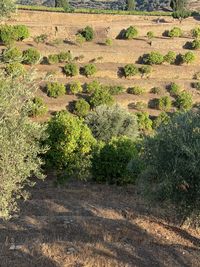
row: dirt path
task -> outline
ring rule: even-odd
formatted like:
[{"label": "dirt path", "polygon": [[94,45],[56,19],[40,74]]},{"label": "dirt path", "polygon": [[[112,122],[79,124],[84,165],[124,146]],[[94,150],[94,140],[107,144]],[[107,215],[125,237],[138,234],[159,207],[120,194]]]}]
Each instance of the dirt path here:
[{"label": "dirt path", "polygon": [[0,221],[0,266],[5,267],[70,267],[135,267],[166,267],[198,267],[200,260],[200,231],[182,229],[169,223],[169,219],[164,210],[153,208],[144,203],[136,193],[133,187],[122,188],[113,186],[99,185],[80,183],[70,183],[64,188],[55,188],[51,179],[39,184],[32,191],[32,197],[25,203],[21,203],[21,211],[20,216],[7,223]]}]

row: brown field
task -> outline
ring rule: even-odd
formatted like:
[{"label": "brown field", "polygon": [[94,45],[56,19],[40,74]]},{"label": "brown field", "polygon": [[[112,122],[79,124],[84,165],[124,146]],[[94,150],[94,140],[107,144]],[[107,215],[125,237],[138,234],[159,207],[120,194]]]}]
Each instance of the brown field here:
[{"label": "brown field", "polygon": [[[60,188],[53,185],[54,178],[50,176],[43,182],[38,183],[35,188],[31,190],[31,196],[28,201],[20,203],[21,212],[19,217],[14,218],[8,222],[0,222],[0,267],[7,267],[200,267],[200,231],[181,226],[173,207],[158,207],[145,203],[133,186],[121,187],[102,185],[80,182],[70,182],[64,187]],[[161,18],[162,23],[156,23],[157,17],[104,15],[64,14],[21,11],[8,23],[17,24],[24,24],[30,27],[32,37],[46,32],[50,39],[61,38],[67,41],[57,47],[45,43],[37,45],[31,39],[17,44],[23,49],[33,46],[40,50],[43,56],[61,51],[71,51],[74,57],[84,54],[84,58],[79,64],[81,66],[98,57],[103,57],[101,61],[97,63],[98,71],[94,77],[88,79],[81,75],[72,79],[66,78],[62,71],[62,64],[54,65],[36,65],[39,77],[43,77],[50,71],[56,72],[55,79],[66,84],[78,79],[83,83],[97,79],[105,84],[118,84],[127,87],[141,85],[147,90],[143,96],[136,96],[125,93],[116,97],[117,102],[132,111],[130,104],[138,100],[147,102],[155,96],[149,92],[152,87],[158,86],[164,89],[163,95],[169,95],[166,89],[167,85],[174,81],[193,94],[194,102],[200,102],[200,96],[198,92],[190,87],[194,74],[200,71],[200,51],[195,51],[197,58],[194,64],[187,66],[173,66],[167,65],[153,66],[153,72],[149,78],[136,77],[129,80],[118,76],[118,69],[128,63],[135,63],[141,55],[155,50],[166,54],[170,49],[180,54],[189,51],[182,48],[186,42],[192,40],[189,35],[191,29],[199,25],[199,19],[189,18],[184,20],[181,24],[169,17]],[[72,100],[76,100],[76,96],[66,95],[57,99],[50,98],[40,89],[37,94],[43,97],[49,108],[49,113],[66,108]],[[90,24],[96,30],[96,37],[93,42],[85,44],[81,47],[74,44],[74,36],[76,31]],[[129,41],[115,39],[119,32],[131,25],[136,25],[140,33],[137,39]],[[164,31],[170,29],[175,26],[180,26],[184,32],[184,38],[171,39],[161,36]],[[145,35],[150,30],[155,32],[156,36],[151,48],[147,42]],[[107,37],[114,38],[113,46],[109,47],[102,44]],[[151,115],[157,115],[160,111],[153,109],[148,109]],[[54,31],[57,26],[58,32]]]}]

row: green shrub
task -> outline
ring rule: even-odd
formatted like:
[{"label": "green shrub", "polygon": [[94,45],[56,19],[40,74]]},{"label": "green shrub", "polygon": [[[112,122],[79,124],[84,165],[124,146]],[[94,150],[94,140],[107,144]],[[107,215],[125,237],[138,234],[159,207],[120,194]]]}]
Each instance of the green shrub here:
[{"label": "green shrub", "polygon": [[142,111],[148,107],[148,106],[145,102],[141,101],[136,101],[138,102],[133,103],[133,108],[139,111]]},{"label": "green shrub", "polygon": [[104,104],[109,106],[113,104],[114,103],[114,99],[112,95],[109,92],[109,91],[103,88],[101,88],[99,89],[94,91],[91,96],[90,99],[90,104],[92,107],[96,107],[100,105],[104,105]]},{"label": "green shrub", "polygon": [[169,96],[165,96],[161,97],[158,101],[158,109],[164,111],[168,111],[170,110],[172,105],[172,101]]},{"label": "green shrub", "polygon": [[151,66],[147,65],[142,66],[140,69],[139,67],[140,74],[141,72],[142,77],[147,76],[152,72],[152,70]]},{"label": "green shrub", "polygon": [[200,39],[200,27],[197,27],[193,29],[192,30],[191,32],[193,37],[198,39],[199,37]]},{"label": "green shrub", "polygon": [[92,27],[88,26],[86,26],[80,33],[84,38],[86,41],[92,41],[94,38],[94,31]]},{"label": "green shrub", "polygon": [[37,36],[36,36],[33,38],[34,42],[38,43],[36,44],[42,43],[43,43],[43,44],[47,42],[48,38],[48,35],[46,34],[42,34]]},{"label": "green shrub", "polygon": [[107,38],[105,42],[106,46],[112,46],[113,42],[114,41],[110,38]]},{"label": "green shrub", "polygon": [[17,39],[17,36],[15,31],[14,30],[13,26],[9,25],[1,25],[0,28],[0,42],[4,44],[5,45],[10,45],[14,43]]},{"label": "green shrub", "polygon": [[152,127],[153,123],[149,116],[148,112],[137,112],[136,115],[137,115],[137,119],[139,131],[145,134],[150,132],[152,131]]},{"label": "green shrub", "polygon": [[158,65],[159,65],[163,63],[164,61],[164,56],[158,52],[154,52],[156,51],[152,52],[149,54],[147,56],[144,60],[145,63],[151,65],[155,65],[153,64]]},{"label": "green shrub", "polygon": [[80,117],[84,117],[88,114],[90,110],[90,106],[89,103],[82,98],[78,100],[77,100],[75,104],[74,111],[74,113]]},{"label": "green shrub", "polygon": [[156,129],[164,124],[164,125],[168,124],[170,120],[170,116],[165,112],[161,112],[153,122],[153,128]]},{"label": "green shrub", "polygon": [[129,77],[137,75],[139,72],[138,67],[133,64],[127,64],[123,69],[125,77]]},{"label": "green shrub", "polygon": [[[179,8],[179,9],[175,11],[172,13],[172,17],[176,19],[179,19],[180,22],[184,19],[190,16],[191,16],[191,11],[187,10],[184,8]],[[184,3],[186,2],[184,1],[183,1]]]},{"label": "green shrub", "polygon": [[33,65],[39,63],[39,62],[41,58],[41,56],[39,51],[33,48],[30,48],[26,50],[23,53],[23,63],[30,65]]},{"label": "green shrub", "polygon": [[186,52],[183,56],[182,54],[181,57],[182,63],[184,63],[188,64],[194,62],[196,57],[195,57],[194,53],[190,52]]},{"label": "green shrub", "polygon": [[68,51],[66,52],[60,52],[58,55],[58,59],[60,63],[69,62],[72,60],[72,56],[70,52]]},{"label": "green shrub", "polygon": [[5,70],[8,76],[9,75],[15,77],[19,77],[25,75],[26,73],[26,71],[24,67],[21,63],[17,62],[14,62],[7,64],[5,68]]},{"label": "green shrub", "polygon": [[80,33],[76,35],[76,43],[79,43],[77,44],[82,45],[86,40]]},{"label": "green shrub", "polygon": [[94,75],[97,71],[97,69],[95,65],[93,64],[88,64],[84,66],[83,69],[84,75],[87,77]]},{"label": "green shrub", "polygon": [[121,86],[116,86],[118,85],[114,86],[108,86],[109,93],[112,95],[117,95],[122,93],[125,92],[126,88],[125,90],[125,87]]},{"label": "green shrub", "polygon": [[21,41],[29,37],[30,35],[30,33],[28,27],[24,25],[17,25],[13,26],[14,31],[16,34],[16,39],[17,41]]},{"label": "green shrub", "polygon": [[56,98],[65,94],[66,92],[66,90],[65,85],[57,82],[50,82],[52,83],[48,83],[47,86],[47,95],[50,97]]},{"label": "green shrub", "polygon": [[71,93],[75,95],[76,94],[81,93],[83,90],[81,83],[79,81],[75,81],[70,84],[70,89]]},{"label": "green shrub", "polygon": [[[123,137],[118,138],[114,138],[108,143],[99,145],[94,149],[92,161],[92,171],[93,179],[98,182],[105,182],[110,184],[114,184],[121,185],[126,184],[133,183],[137,177],[137,176],[140,171],[139,162],[139,157],[136,142],[130,139]],[[135,172],[135,175],[131,175],[128,166],[133,159],[134,163],[132,164],[137,164],[137,172]]]},{"label": "green shrub", "polygon": [[95,92],[97,90],[101,89],[102,86],[100,82],[96,80],[92,81],[92,82],[87,84],[86,87],[86,92],[90,94]]},{"label": "green shrub", "polygon": [[98,140],[104,141],[106,142],[111,141],[112,137],[116,137],[125,136],[133,139],[137,139],[136,138],[138,134],[138,130],[137,119],[135,115],[130,113],[118,105],[115,105],[111,107],[109,107],[105,105],[101,105],[96,108],[93,112],[90,112],[86,118],[86,122],[88,126],[91,130],[94,137]]},{"label": "green shrub", "polygon": [[78,68],[76,64],[74,63],[69,63],[65,65],[64,68],[64,72],[66,75],[67,76],[72,76],[70,77],[78,75]]},{"label": "green shrub", "polygon": [[195,82],[194,84],[193,82],[193,87],[199,91],[200,91],[200,82]]},{"label": "green shrub", "polygon": [[44,116],[48,111],[48,109],[46,105],[44,103],[43,99],[40,97],[35,97],[32,102],[32,103],[29,114],[32,117]]},{"label": "green shrub", "polygon": [[[160,128],[155,136],[146,140],[144,150],[145,154],[144,161],[149,164],[147,167],[148,171],[145,176],[145,183],[143,187],[144,193],[150,194],[151,197],[157,201],[170,201],[175,204],[178,210],[183,217],[181,219],[187,219],[195,213],[199,215],[200,189],[200,172],[199,168],[200,148],[200,140],[199,136],[200,122],[200,117],[198,113],[192,112],[183,113],[173,117],[171,121],[165,125],[165,124]],[[142,179],[140,183],[144,184],[144,179]]]},{"label": "green shrub", "polygon": [[157,95],[161,94],[162,91],[161,88],[157,87],[153,87],[150,92]]},{"label": "green shrub", "polygon": [[92,147],[96,144],[95,140],[92,135],[90,130],[87,126],[82,119],[72,115],[68,112],[64,111],[61,111],[51,118],[48,124],[47,130],[48,138],[46,143],[49,149],[46,155],[46,159],[47,165],[55,169],[59,174],[59,183],[64,182],[69,177],[74,177],[83,179],[88,177],[90,166],[91,155]]},{"label": "green shrub", "polygon": [[59,61],[58,56],[59,55],[53,54],[52,55],[48,55],[47,60],[49,64],[58,64]]},{"label": "green shrub", "polygon": [[193,105],[193,101],[192,96],[189,92],[184,91],[182,92],[177,96],[176,103],[177,109],[178,107],[181,111],[182,110],[186,111],[191,109]]},{"label": "green shrub", "polygon": [[14,0],[1,0],[0,5],[0,19],[4,19],[8,17],[10,17],[11,13],[16,11],[16,4]]},{"label": "green shrub", "polygon": [[176,60],[176,53],[172,51],[169,51],[164,57],[164,61],[170,64],[174,64]]},{"label": "green shrub", "polygon": [[168,37],[172,38],[177,37],[181,37],[182,35],[182,31],[179,27],[175,27],[171,29],[168,33]]},{"label": "green shrub", "polygon": [[132,39],[133,39],[138,36],[138,29],[137,31],[136,27],[131,26],[127,28],[125,34],[125,39],[131,40]]},{"label": "green shrub", "polygon": [[139,86],[134,86],[136,87],[132,87],[128,89],[128,92],[129,94],[140,95],[144,94],[145,90],[145,89]]},{"label": "green shrub", "polygon": [[22,52],[19,48],[15,47],[10,47],[12,48],[8,48],[4,50],[3,49],[2,56],[2,61],[5,63],[17,62],[21,62],[22,60]]},{"label": "green shrub", "polygon": [[200,49],[200,40],[198,39],[194,39],[196,40],[193,40],[191,44],[192,48],[193,49],[198,50],[196,49]]},{"label": "green shrub", "polygon": [[147,33],[147,37],[150,41],[151,40],[155,37],[154,32],[150,31],[148,32]]},{"label": "green shrub", "polygon": [[170,95],[174,97],[178,96],[179,95],[181,90],[180,91],[180,86],[177,84],[173,82],[170,86],[169,91],[170,91]]}]

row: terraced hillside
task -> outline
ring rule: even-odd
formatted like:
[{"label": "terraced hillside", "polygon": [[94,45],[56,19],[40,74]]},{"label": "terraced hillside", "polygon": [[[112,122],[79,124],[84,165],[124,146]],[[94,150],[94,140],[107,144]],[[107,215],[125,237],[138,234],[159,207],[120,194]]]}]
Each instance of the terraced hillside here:
[{"label": "terraced hillside", "polygon": [[[189,65],[171,65],[167,64],[157,65],[153,65],[153,70],[149,77],[144,77],[137,75],[131,78],[126,78],[121,75],[120,69],[129,63],[133,63],[139,66],[138,59],[142,56],[152,51],[158,51],[165,55],[170,49],[177,54],[184,54],[190,50],[183,48],[186,43],[193,40],[190,34],[191,30],[199,25],[199,19],[189,18],[180,23],[170,17],[159,17],[159,24],[158,17],[146,16],[104,15],[70,14],[47,13],[43,12],[20,11],[16,18],[11,21],[12,24],[25,24],[30,28],[32,37],[45,33],[48,34],[49,40],[58,39],[64,40],[63,44],[55,45],[47,42],[46,44],[35,44],[32,38],[18,44],[22,49],[29,48],[34,46],[45,56],[63,51],[70,51],[75,59],[81,56],[82,60],[76,62],[80,67],[91,61],[96,63],[98,71],[93,77],[88,78],[80,74],[73,78],[67,78],[62,71],[63,64],[42,64],[35,66],[38,71],[40,76],[44,77],[46,74],[53,73],[53,81],[57,80],[67,85],[74,80],[79,80],[83,85],[97,79],[102,83],[108,85],[122,85],[127,88],[135,86],[140,86],[145,89],[145,93],[139,96],[132,95],[125,92],[119,95],[115,96],[117,102],[131,111],[135,111],[134,107],[134,103],[141,101],[147,104],[153,99],[161,97],[165,95],[169,95],[167,88],[172,82],[179,84],[182,90],[186,90],[192,93],[194,103],[200,102],[200,96],[197,90],[192,87],[194,75],[200,71],[200,51],[196,50],[194,51],[196,58],[195,62]],[[37,93],[42,96],[48,105],[50,112],[65,109],[69,104],[80,96],[75,96],[71,94],[67,94],[57,99],[48,97],[43,89]],[[77,31],[88,25],[92,26],[95,31],[95,41],[85,43],[81,46],[75,44],[75,35]],[[136,26],[139,32],[138,37],[133,40],[124,40],[116,39],[120,32],[131,25]],[[184,33],[184,37],[171,39],[163,36],[163,32],[176,26],[181,27]],[[150,46],[145,35],[149,31],[153,31],[156,37],[152,40],[152,45]],[[152,87],[161,87],[161,93],[159,96],[151,93]],[[103,44],[108,37],[113,39],[113,46],[108,46]],[[160,111],[154,108],[146,108],[152,115],[157,115]]]}]

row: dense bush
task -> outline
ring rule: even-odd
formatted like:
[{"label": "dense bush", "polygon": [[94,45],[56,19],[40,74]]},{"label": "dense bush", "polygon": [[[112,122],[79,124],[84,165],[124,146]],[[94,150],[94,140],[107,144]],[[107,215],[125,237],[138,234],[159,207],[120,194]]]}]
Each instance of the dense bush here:
[{"label": "dense bush", "polygon": [[169,123],[160,127],[157,133],[154,137],[147,139],[144,150],[145,156],[144,160],[148,165],[149,172],[141,182],[143,183],[143,189],[158,201],[171,201],[178,207],[180,212],[183,213],[187,212],[185,218],[195,211],[197,211],[199,216],[200,190],[200,167],[199,163],[200,153],[200,140],[199,136],[200,122],[200,115],[194,112],[190,112],[188,113],[184,113],[173,117]]},{"label": "dense bush", "polygon": [[30,48],[26,50],[23,53],[23,63],[30,65],[33,65],[39,63],[39,62],[41,58],[41,56],[39,51],[33,48]]},{"label": "dense bush", "polygon": [[94,31],[92,27],[88,26],[86,26],[82,31],[81,29],[80,33],[84,38],[86,41],[92,41],[94,38]]},{"label": "dense bush", "polygon": [[111,95],[109,91],[104,88],[100,88],[100,89],[94,91],[91,96],[90,99],[90,104],[92,107],[96,107],[100,105],[105,105],[103,104],[110,106],[114,103],[114,99],[112,95]]},{"label": "dense bush", "polygon": [[122,93],[125,92],[126,88],[125,90],[125,87],[121,86],[116,86],[118,85],[114,86],[108,86],[109,93],[112,95],[117,95]]},{"label": "dense bush", "polygon": [[176,57],[177,57],[175,52],[171,51],[169,51],[164,57],[164,61],[170,64],[174,64],[176,61]]},{"label": "dense bush", "polygon": [[170,120],[170,116],[165,112],[161,112],[153,122],[153,128],[156,129],[164,124],[164,125],[168,124]]},{"label": "dense bush", "polygon": [[1,57],[3,62],[6,63],[17,62],[21,62],[22,60],[22,52],[19,48],[15,47],[11,47],[11,48],[4,49],[2,52],[2,56]]},{"label": "dense bush", "polygon": [[188,52],[183,55],[181,55],[181,59],[182,63],[184,63],[188,64],[194,62],[196,57],[195,57],[194,53],[190,52]]},{"label": "dense bush", "polygon": [[81,117],[85,117],[89,112],[90,111],[90,107],[89,103],[82,98],[78,100],[77,100],[75,104],[74,111],[75,114]]},{"label": "dense bush", "polygon": [[148,112],[137,112],[136,115],[137,115],[137,119],[139,131],[145,134],[150,132],[152,131],[152,127],[153,123],[149,116]]},{"label": "dense bush", "polygon": [[[98,182],[105,182],[111,184],[123,185],[124,184],[133,183],[137,177],[138,173],[140,172],[139,161],[139,157],[136,142],[130,139],[123,137],[118,138],[113,138],[109,143],[97,145],[99,146],[95,148],[93,155],[92,162],[92,169],[93,179]],[[135,170],[134,176],[130,171],[128,166],[131,162],[135,166]]]},{"label": "dense bush", "polygon": [[173,82],[170,86],[169,91],[171,96],[175,97],[179,95],[181,90],[179,89],[181,89],[179,85]]},{"label": "dense bush", "polygon": [[168,37],[172,38],[177,37],[181,37],[182,35],[182,31],[179,27],[175,27],[173,28],[169,31],[168,32]]},{"label": "dense bush", "polygon": [[29,113],[29,116],[34,117],[42,116],[46,114],[48,111],[48,109],[46,105],[41,97],[36,97],[34,98],[33,98]]},{"label": "dense bush", "polygon": [[81,83],[78,81],[73,81],[70,85],[70,89],[71,93],[75,95],[76,94],[81,93],[83,90]]},{"label": "dense bush", "polygon": [[10,45],[16,41],[21,41],[25,39],[26,38],[28,38],[30,34],[28,28],[24,25],[17,25],[13,26],[9,25],[1,25],[0,28],[0,40],[3,44],[8,45]]},{"label": "dense bush", "polygon": [[78,68],[76,64],[74,63],[69,63],[65,65],[64,68],[64,72],[66,75],[67,76],[72,76],[70,77],[78,75]]},{"label": "dense bush", "polygon": [[192,29],[191,34],[192,32],[192,37],[197,38],[197,39],[200,38],[200,27],[195,27],[197,28]]},{"label": "dense bush", "polygon": [[170,110],[172,105],[172,101],[169,96],[165,96],[161,97],[158,101],[158,109],[164,111],[168,111]]},{"label": "dense bush", "polygon": [[144,94],[145,90],[145,89],[139,86],[134,86],[136,87],[132,87],[128,89],[128,92],[129,94],[140,95]]},{"label": "dense bush", "polygon": [[66,90],[65,85],[57,82],[50,82],[52,83],[48,83],[47,86],[47,95],[51,97],[56,98],[65,94],[66,92]]},{"label": "dense bush", "polygon": [[164,61],[164,56],[158,52],[152,51],[154,52],[149,53],[144,59],[144,62],[147,64],[152,65],[156,64],[154,65],[159,65],[163,63]]},{"label": "dense bush", "polygon": [[139,72],[141,73],[142,77],[147,76],[148,78],[148,76],[152,71],[152,70],[151,66],[147,65],[145,65],[139,68]]},{"label": "dense bush", "polygon": [[131,26],[127,28],[125,32],[125,39],[131,40],[132,39],[133,39],[138,36],[138,31],[136,27]]},{"label": "dense bush", "polygon": [[17,62],[14,62],[7,64],[5,68],[5,70],[8,76],[9,75],[15,77],[19,77],[25,75],[26,73],[26,71],[24,67],[21,63]]},{"label": "dense bush", "polygon": [[181,109],[182,110],[189,110],[191,109],[193,105],[193,101],[192,96],[189,92],[184,91],[182,92],[177,96],[176,100],[176,104],[177,108]]},{"label": "dense bush", "polygon": [[48,39],[48,35],[46,34],[42,34],[37,36],[36,36],[33,38],[34,42],[38,43],[36,44],[42,43],[46,43]]},{"label": "dense bush", "polygon": [[84,66],[83,69],[84,75],[87,77],[89,77],[93,75],[97,72],[97,69],[95,65],[93,64],[88,64]]},{"label": "dense bush", "polygon": [[137,75],[139,72],[138,67],[133,64],[127,64],[123,69],[124,75],[125,77],[129,77]]},{"label": "dense bush", "polygon": [[105,42],[106,46],[112,46],[113,42],[114,41],[110,38],[107,38]]},{"label": "dense bush", "polygon": [[58,57],[59,63],[70,62],[72,60],[72,56],[70,51],[66,51],[68,52],[60,52],[58,55]]},{"label": "dense bush", "polygon": [[16,41],[21,41],[29,37],[30,35],[30,33],[28,27],[24,25],[16,25],[14,26],[13,27],[14,31],[16,35]]},{"label": "dense bush", "polygon": [[191,45],[192,49],[196,49],[194,50],[200,49],[200,40],[198,39],[196,39],[192,41]]},{"label": "dense bush", "polygon": [[101,83],[96,80],[92,81],[92,82],[87,84],[86,87],[86,92],[90,94],[95,92],[97,90],[101,89],[102,86]]},{"label": "dense bush", "polygon": [[58,55],[56,54],[50,54],[50,56],[49,54],[47,58],[48,64],[55,64],[59,63]]},{"label": "dense bush", "polygon": [[90,112],[86,118],[86,122],[88,126],[91,130],[93,134],[94,137],[99,140],[105,141],[109,141],[113,137],[126,136],[133,139],[137,138],[138,132],[137,119],[135,115],[129,113],[129,112],[117,105],[115,105],[111,107],[105,106],[107,105],[103,105],[98,107],[92,112]]},{"label": "dense bush", "polygon": [[76,35],[76,43],[80,45],[81,45],[87,40],[79,33],[77,34]]},{"label": "dense bush", "polygon": [[78,178],[87,178],[90,166],[91,152],[93,145],[95,145],[95,140],[92,135],[90,130],[84,122],[83,119],[76,117],[65,111],[62,111],[57,113],[54,117],[52,117],[48,124],[47,133],[48,135],[47,144],[50,149],[47,153],[46,162],[47,160],[47,165],[57,170],[58,174],[60,171],[60,182],[64,182],[67,178],[72,176]]}]

